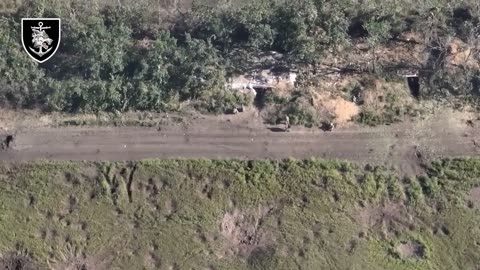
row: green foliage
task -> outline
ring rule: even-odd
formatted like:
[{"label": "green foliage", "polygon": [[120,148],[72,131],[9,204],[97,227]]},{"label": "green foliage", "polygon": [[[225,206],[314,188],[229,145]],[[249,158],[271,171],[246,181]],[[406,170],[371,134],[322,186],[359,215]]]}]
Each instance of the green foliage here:
[{"label": "green foliage", "polygon": [[303,125],[311,127],[311,126],[319,124],[319,120],[315,109],[311,103],[312,96],[308,90],[302,89],[294,92],[290,98],[281,97],[273,93],[267,93],[265,100],[266,104],[270,104],[272,106],[269,111],[267,118],[270,124],[278,124],[285,120],[285,117],[288,116],[292,125]]},{"label": "green foliage", "polygon": [[244,94],[238,91],[233,91],[222,89],[219,89],[211,91],[205,91],[199,99],[197,103],[197,109],[201,111],[205,110],[207,112],[220,114],[221,113],[231,112],[233,108],[239,108],[242,106],[247,106],[253,102],[253,96],[248,94]]},{"label": "green foliage", "polygon": [[385,124],[392,124],[401,121],[404,116],[415,116],[419,113],[419,109],[415,109],[410,105],[404,105],[398,102],[397,97],[388,92],[385,99],[386,103],[381,111],[377,110],[368,107],[364,108],[354,120],[360,123],[371,126],[375,126]]},{"label": "green foliage", "polygon": [[425,90],[425,95],[428,96],[440,98],[444,98],[453,96],[463,98],[472,98],[477,99],[480,95],[480,72],[472,68],[466,67],[459,70],[452,70],[442,69],[432,74],[428,77],[427,86]]},{"label": "green foliage", "polygon": [[[465,66],[454,73],[443,69],[448,40],[455,36],[473,45],[478,35],[478,4],[471,1],[450,6],[445,0],[439,0],[412,4],[409,0],[375,3],[367,1],[361,5],[354,1],[305,0],[293,2],[274,0],[247,1],[243,2],[196,1],[190,10],[174,18],[164,18],[157,13],[165,4],[145,0],[122,4],[98,2],[94,0],[78,1],[17,1],[15,13],[0,14],[1,74],[0,103],[16,107],[39,107],[46,110],[77,112],[119,112],[131,110],[148,110],[157,111],[178,108],[180,103],[190,101],[202,111],[221,112],[237,103],[244,103],[243,97],[230,93],[226,86],[226,75],[236,70],[252,68],[253,63],[245,65],[243,56],[258,55],[270,51],[278,51],[286,56],[285,60],[292,64],[316,64],[325,53],[345,50],[355,38],[348,36],[349,28],[356,26],[365,32],[373,54],[373,70],[379,73],[383,68],[376,63],[376,47],[407,30],[427,33],[425,45],[432,58],[425,65],[434,72],[428,73],[427,96],[446,97],[450,94],[478,102],[480,79],[478,72]],[[18,42],[20,19],[26,17],[62,17],[62,44],[55,56],[45,64],[37,65],[28,58]],[[281,113],[298,115],[291,120],[300,124],[315,122],[315,116],[307,109],[308,103],[301,105],[285,102]],[[376,117],[370,112],[363,112],[359,119],[366,124],[396,121],[395,113]],[[402,109],[396,107],[388,110],[395,112]]]},{"label": "green foliage", "polygon": [[381,116],[372,111],[368,110],[367,110],[360,112],[358,116],[356,117],[356,121],[360,123],[372,126],[375,126],[381,123],[383,121],[382,120]]},{"label": "green foliage", "polygon": [[408,178],[404,180],[408,185],[405,192],[406,192],[407,198],[409,203],[413,205],[417,205],[423,201],[424,196],[422,187],[418,181],[417,180],[417,179],[412,178]]},{"label": "green foliage", "polygon": [[203,95],[208,91],[216,91],[224,89],[226,83],[225,76],[225,72],[221,63],[221,58],[217,55],[216,50],[212,45],[210,40],[205,41],[197,39],[193,39],[187,34],[185,45],[186,45],[180,52],[180,60],[177,66],[172,68],[173,71],[171,75],[175,78],[171,82],[174,87],[179,89],[179,95],[181,100],[186,100],[190,99],[194,100]]},{"label": "green foliage", "polygon": [[438,180],[435,178],[431,178],[424,176],[422,176],[418,178],[419,183],[420,183],[424,196],[425,195],[429,197],[434,197],[438,194],[439,190]]},{"label": "green foliage", "polygon": [[[69,34],[64,36],[62,54],[66,54],[70,58],[65,58],[62,64],[66,66],[73,64],[70,68],[72,75],[82,76],[85,80],[110,80],[114,77],[120,75],[126,65],[127,56],[132,46],[133,42],[131,38],[132,31],[129,26],[124,24],[120,21],[116,21],[108,24],[102,18],[91,16],[92,17],[82,18],[82,21],[72,20],[66,25],[64,31]],[[71,55],[75,55],[76,60],[72,62]],[[61,71],[61,75],[71,75]]]},{"label": "green foliage", "polygon": [[274,49],[293,55],[296,59],[310,61],[315,60],[316,46],[315,38],[310,34],[315,27],[317,20],[318,13],[312,1],[302,1],[300,2],[289,2],[279,5],[273,15],[273,24],[277,35],[273,43]]},{"label": "green foliage", "polygon": [[372,48],[373,55],[373,59],[372,63],[374,72],[378,72],[376,50],[375,52],[376,47],[379,43],[383,43],[385,41],[390,38],[390,34],[391,26],[386,22],[380,21],[376,18],[372,18],[364,24],[364,28],[368,33],[367,43],[368,42]]},{"label": "green foliage", "polygon": [[43,78],[44,72],[38,68],[37,64],[32,62],[23,50],[21,43],[18,40],[20,25],[19,23],[4,17],[0,17],[0,55],[3,57],[0,57],[0,83],[2,86],[0,89],[0,103],[13,105],[14,107],[32,106],[37,104],[41,98],[40,91],[44,84]]},{"label": "green foliage", "polygon": [[[161,258],[162,265],[175,265],[179,268],[256,269],[348,269],[353,264],[362,269],[474,269],[480,259],[477,249],[480,236],[478,206],[474,205],[470,208],[453,200],[465,201],[473,184],[478,183],[480,159],[454,159],[430,163],[429,178],[437,177],[438,187],[435,197],[428,197],[432,204],[413,204],[412,197],[420,202],[429,179],[412,179],[401,183],[395,172],[382,167],[362,167],[346,162],[314,159],[302,160],[287,159],[282,161],[198,160],[148,160],[136,162],[95,163],[85,162],[47,162],[23,163],[13,167],[7,164],[0,166],[0,193],[2,200],[2,229],[0,233],[0,267],[12,251],[41,269],[57,268],[66,269],[80,265],[101,265],[108,269],[148,269],[155,258]],[[406,187],[408,198],[393,199],[389,191],[396,184]],[[228,251],[227,258],[219,258],[217,252]],[[130,184],[129,172],[136,168]],[[284,256],[282,251],[289,251],[292,255]],[[400,249],[399,245],[407,245],[407,249]],[[118,256],[105,256],[114,253]]]},{"label": "green foliage", "polygon": [[368,37],[367,39],[369,43],[373,46],[386,40],[390,37],[390,33],[391,27],[387,22],[381,21],[375,18],[371,18],[368,22],[366,22],[364,26],[366,31],[368,32]]}]

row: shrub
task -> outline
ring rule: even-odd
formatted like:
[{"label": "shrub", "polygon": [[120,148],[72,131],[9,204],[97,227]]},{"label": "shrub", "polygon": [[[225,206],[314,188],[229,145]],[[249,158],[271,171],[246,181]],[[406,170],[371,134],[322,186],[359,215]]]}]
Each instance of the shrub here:
[{"label": "shrub", "polygon": [[436,178],[431,178],[424,176],[422,176],[418,178],[418,180],[419,182],[423,192],[423,194],[429,197],[435,197],[435,196],[439,190],[439,187]]},{"label": "shrub", "polygon": [[408,201],[411,204],[416,205],[422,201],[423,199],[423,192],[422,187],[416,179],[408,178],[406,180],[405,178],[406,188],[406,193]]},{"label": "shrub", "polygon": [[[475,70],[464,66],[454,70],[445,70],[445,58],[450,37],[459,37],[473,47],[479,32],[479,15],[474,3],[447,5],[447,1],[421,2],[414,8],[401,1],[395,4],[387,2],[374,5],[368,1],[361,5],[348,1],[305,0],[294,2],[271,0],[233,2],[220,6],[205,5],[197,2],[190,11],[171,18],[171,23],[158,16],[158,9],[163,3],[127,3],[120,5],[100,5],[95,1],[77,1],[73,3],[48,0],[41,1],[25,0],[14,14],[0,14],[0,55],[0,70],[1,76],[0,104],[15,107],[37,107],[48,110],[95,112],[102,111],[118,112],[132,110],[166,110],[186,101],[193,101],[200,110],[218,112],[241,101],[242,97],[226,92],[225,75],[233,70],[250,70],[254,63],[244,64],[245,56],[261,54],[273,50],[283,52],[287,62],[301,66],[318,62],[324,52],[347,51],[354,37],[347,37],[348,28],[358,28],[369,43],[373,55],[373,69],[379,73],[382,67],[376,61],[376,47],[389,41],[391,36],[406,30],[426,32],[425,46],[431,57],[423,66],[429,71],[425,97],[444,98],[452,95],[462,100],[477,103],[480,86],[480,74]],[[62,17],[62,44],[55,56],[45,64],[37,65],[29,59],[18,42],[20,19],[26,17]],[[318,120],[308,101],[300,98],[288,102],[279,98],[274,101],[282,104],[277,109],[279,114],[293,114],[292,123],[310,125]],[[391,107],[387,115],[377,115],[369,111],[362,112],[358,121],[369,125],[397,121],[399,107]],[[299,87],[311,86],[314,74],[299,75]]]}]

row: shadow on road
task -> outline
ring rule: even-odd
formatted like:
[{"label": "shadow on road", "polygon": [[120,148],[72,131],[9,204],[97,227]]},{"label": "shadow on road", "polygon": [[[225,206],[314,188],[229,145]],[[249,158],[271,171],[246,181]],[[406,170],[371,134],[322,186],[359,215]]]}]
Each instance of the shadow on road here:
[{"label": "shadow on road", "polygon": [[284,128],[274,127],[269,127],[268,129],[273,132],[285,132],[285,129]]}]

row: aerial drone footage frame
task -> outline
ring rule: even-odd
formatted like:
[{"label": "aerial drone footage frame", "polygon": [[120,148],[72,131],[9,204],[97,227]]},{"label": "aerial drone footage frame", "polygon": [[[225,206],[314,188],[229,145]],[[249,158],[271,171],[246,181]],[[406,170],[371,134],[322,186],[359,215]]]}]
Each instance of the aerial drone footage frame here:
[{"label": "aerial drone footage frame", "polygon": [[[195,1],[88,1],[25,0],[0,2],[0,199],[0,269],[360,269],[476,269],[480,267],[480,180],[478,95],[480,88],[480,3],[468,0],[451,3],[445,0],[418,3],[407,0],[385,1],[338,1],[306,0],[291,2],[278,0],[234,1],[207,0]],[[48,50],[48,59],[31,59],[34,51],[41,56]],[[37,19],[29,26],[21,22]]]}]

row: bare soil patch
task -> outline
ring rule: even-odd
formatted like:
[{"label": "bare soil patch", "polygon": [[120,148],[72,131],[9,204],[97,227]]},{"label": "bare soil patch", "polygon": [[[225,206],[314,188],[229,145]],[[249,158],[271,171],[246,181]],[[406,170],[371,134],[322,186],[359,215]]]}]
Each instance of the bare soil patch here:
[{"label": "bare soil patch", "polygon": [[112,256],[107,256],[103,254],[95,256],[86,255],[85,253],[79,253],[75,251],[66,251],[63,255],[50,265],[50,269],[55,270],[106,270],[110,269],[110,263],[112,260]]},{"label": "bare soil patch", "polygon": [[372,229],[381,231],[384,238],[388,238],[397,232],[405,230],[412,226],[412,221],[404,205],[397,203],[390,202],[383,204],[373,204],[367,205],[358,210],[355,216],[356,221],[365,229],[369,230]]},{"label": "bare soil patch", "polygon": [[144,261],[145,259],[145,264],[148,270],[149,269],[158,269],[162,266],[161,259],[158,255],[153,252],[149,251],[145,256]]},{"label": "bare soil patch", "polygon": [[461,40],[455,37],[448,46],[447,63],[452,66],[464,66],[472,68],[479,68],[479,62],[475,58],[475,54],[477,53],[474,48],[465,43]]},{"label": "bare soil patch", "polygon": [[274,209],[268,206],[257,206],[259,208],[242,211],[238,209],[225,213],[220,222],[219,232],[223,239],[224,243],[223,253],[244,256],[248,256],[253,251],[261,247],[266,247],[271,239],[271,233],[263,228],[262,225],[266,216]]},{"label": "bare soil patch", "polygon": [[480,205],[480,187],[475,187],[471,189],[469,195],[469,199],[476,205]]},{"label": "bare soil patch", "polygon": [[425,255],[425,247],[420,243],[416,241],[405,241],[398,244],[395,248],[395,249],[399,256],[403,259],[420,259],[424,257]]},{"label": "bare soil patch", "polygon": [[36,270],[40,267],[36,265],[35,264],[32,259],[29,255],[22,252],[16,251],[12,252],[7,253],[1,257],[0,258],[0,269],[11,270]]},{"label": "bare soil patch", "polygon": [[334,118],[336,123],[340,125],[343,125],[352,120],[352,118],[360,113],[360,108],[353,102],[348,101],[340,97],[331,97],[330,95],[326,95],[316,94],[316,95],[313,101],[315,108],[320,111],[321,115],[326,115]]}]

